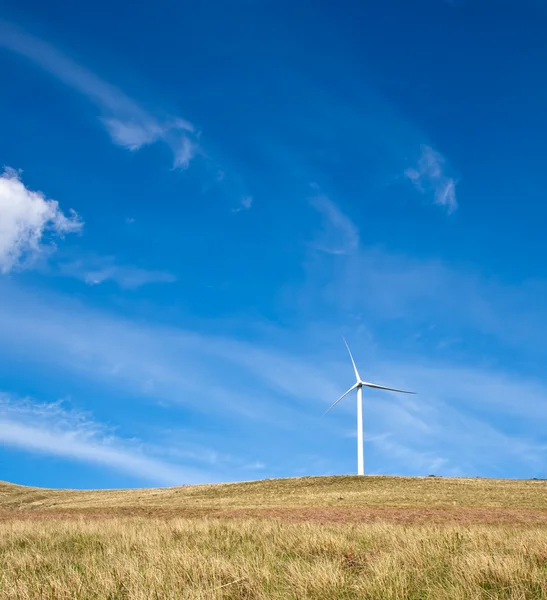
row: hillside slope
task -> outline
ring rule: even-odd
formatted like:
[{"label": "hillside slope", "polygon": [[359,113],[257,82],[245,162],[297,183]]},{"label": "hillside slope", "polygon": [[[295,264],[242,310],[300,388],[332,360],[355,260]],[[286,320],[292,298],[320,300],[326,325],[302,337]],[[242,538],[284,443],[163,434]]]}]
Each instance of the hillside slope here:
[{"label": "hillside slope", "polygon": [[400,600],[404,598],[446,600],[547,600],[547,482],[469,479],[368,477],[318,477],[159,489],[87,491],[40,489],[0,483],[0,599],[75,598],[82,600],[148,600],[154,598],[190,600],[320,600],[342,598],[349,600]]},{"label": "hillside slope", "polygon": [[447,518],[459,520],[459,516],[464,514],[472,520],[547,520],[547,481],[369,476],[337,476],[268,480],[239,483],[143,489],[81,491],[34,488],[0,482],[0,515],[5,517],[17,510],[18,516],[65,514],[107,515],[136,514],[194,517],[203,516],[272,516],[296,519],[359,520],[376,517],[424,519]]}]

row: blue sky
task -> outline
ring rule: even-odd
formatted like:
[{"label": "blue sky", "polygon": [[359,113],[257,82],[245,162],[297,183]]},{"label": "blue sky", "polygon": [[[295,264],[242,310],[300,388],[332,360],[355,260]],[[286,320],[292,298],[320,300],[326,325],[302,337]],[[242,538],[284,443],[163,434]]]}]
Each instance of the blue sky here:
[{"label": "blue sky", "polygon": [[0,479],[31,485],[82,488],[163,485],[356,472],[355,402],[351,397],[323,418],[325,409],[352,384],[352,370],[341,337],[346,335],[364,379],[417,391],[415,397],[370,390],[365,395],[365,466],[367,473],[507,477],[547,477],[547,354],[546,121],[547,10],[540,1],[293,2],[258,0],[135,3],[119,0],[87,6],[62,0],[45,3],[6,0],[0,25],[1,94],[0,179]]}]

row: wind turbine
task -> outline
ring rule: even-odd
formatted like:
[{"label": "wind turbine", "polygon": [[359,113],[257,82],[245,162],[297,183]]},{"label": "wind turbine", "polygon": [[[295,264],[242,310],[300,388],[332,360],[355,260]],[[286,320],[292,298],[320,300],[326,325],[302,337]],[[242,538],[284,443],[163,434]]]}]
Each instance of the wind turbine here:
[{"label": "wind turbine", "polygon": [[363,386],[371,388],[379,389],[408,394],[414,394],[416,393],[383,386],[361,380],[359,373],[349,347],[344,337],[343,339],[349,354],[352,363],[356,378],[356,383],[339,398],[334,403],[326,412],[325,415],[329,412],[345,397],[354,390],[357,390],[357,443],[358,465],[358,475],[364,475],[364,462],[363,439],[362,397],[362,390]]}]

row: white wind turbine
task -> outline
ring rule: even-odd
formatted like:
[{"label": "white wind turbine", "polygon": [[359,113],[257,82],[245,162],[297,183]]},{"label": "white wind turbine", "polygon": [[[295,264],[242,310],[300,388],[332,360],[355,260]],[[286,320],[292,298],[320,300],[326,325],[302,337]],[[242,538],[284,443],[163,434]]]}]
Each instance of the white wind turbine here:
[{"label": "white wind turbine", "polygon": [[326,411],[325,415],[346,396],[355,389],[357,390],[357,441],[358,463],[358,475],[364,475],[364,462],[363,439],[362,397],[362,390],[363,386],[377,389],[381,389],[396,392],[410,394],[416,393],[387,387],[372,383],[363,381],[361,379],[349,347],[344,337],[343,338],[352,362],[356,378],[356,383],[348,390]]}]

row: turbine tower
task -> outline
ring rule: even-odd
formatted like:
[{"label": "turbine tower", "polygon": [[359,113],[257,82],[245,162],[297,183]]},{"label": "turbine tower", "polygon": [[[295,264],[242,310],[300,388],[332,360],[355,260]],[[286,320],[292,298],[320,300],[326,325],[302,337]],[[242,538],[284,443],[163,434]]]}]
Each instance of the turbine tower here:
[{"label": "turbine tower", "polygon": [[363,386],[371,388],[379,389],[408,394],[416,394],[413,392],[391,388],[361,380],[359,373],[349,347],[344,337],[343,339],[349,354],[352,363],[356,378],[356,383],[339,398],[334,403],[326,412],[325,415],[347,395],[354,390],[357,390],[357,444],[358,466],[358,475],[364,475],[364,460],[363,437],[362,397]]}]

